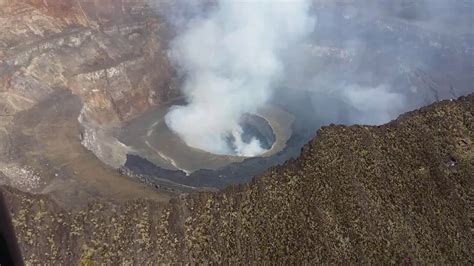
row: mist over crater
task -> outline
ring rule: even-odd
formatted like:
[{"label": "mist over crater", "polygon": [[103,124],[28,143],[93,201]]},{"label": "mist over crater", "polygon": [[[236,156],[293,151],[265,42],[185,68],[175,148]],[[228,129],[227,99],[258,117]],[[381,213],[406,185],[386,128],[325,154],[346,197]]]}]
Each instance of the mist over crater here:
[{"label": "mist over crater", "polygon": [[235,1],[223,0],[202,17],[189,20],[185,28],[171,43],[170,57],[180,71],[182,71],[185,79],[182,90],[188,102],[187,106],[174,106],[166,116],[166,124],[190,146],[217,154],[235,154],[241,156],[250,157],[262,154],[268,150],[259,139],[247,135],[239,122],[244,114],[254,114],[270,100],[277,84],[283,80],[286,72],[282,59],[284,51],[296,43],[305,40],[313,29],[315,19],[309,14],[310,1],[305,0],[287,1]]},{"label": "mist over crater", "polygon": [[[183,167],[176,163],[187,175],[155,169],[137,157],[129,158],[126,166],[150,175],[167,175],[172,180],[192,185],[215,186],[243,182],[273,166],[299,155],[301,148],[321,126],[333,123],[350,125],[354,124],[379,125],[389,122],[402,113],[444,99],[454,98],[472,91],[474,65],[473,30],[469,25],[468,12],[457,12],[472,9],[472,3],[463,1],[450,5],[438,0],[394,3],[390,1],[371,2],[293,1],[222,1],[202,5],[191,5],[185,1],[176,1],[171,9],[162,14],[175,32],[169,43],[168,55],[175,69],[186,104],[171,106],[164,116],[167,128],[189,147],[215,155],[208,158],[248,158],[219,164]],[[257,115],[265,105],[285,113],[283,121],[285,133],[291,132],[283,144],[279,142],[279,135],[275,132],[277,153],[269,153],[268,148],[256,134],[247,134],[240,123],[245,114]],[[447,30],[451,25],[456,31]]]},{"label": "mist over crater", "polygon": [[[73,76],[69,82],[75,93],[85,100],[80,119],[84,129],[82,143],[103,162],[117,169],[127,169],[151,183],[161,184],[165,180],[195,187],[224,187],[229,184],[244,183],[273,166],[281,164],[299,155],[302,147],[313,138],[319,128],[329,124],[351,124],[379,125],[390,122],[402,113],[445,99],[455,98],[472,92],[474,67],[473,32],[469,18],[474,3],[463,0],[449,5],[440,0],[390,2],[352,1],[213,1],[193,2],[176,0],[171,2],[157,2],[150,16],[162,18],[139,30],[133,27],[108,29],[111,41],[106,42],[97,37],[91,39],[114,47],[109,56],[117,65],[105,71],[96,69],[97,63],[88,63],[83,72]],[[244,123],[248,116],[254,117],[258,123]],[[125,55],[117,56],[113,53],[124,50]],[[137,59],[127,61],[136,52]],[[90,40],[84,32],[83,41]],[[15,76],[13,81],[18,83],[20,78]],[[95,58],[95,50],[88,58]],[[143,58],[139,51],[147,52]],[[142,49],[135,49],[142,42]]]},{"label": "mist over crater", "polygon": [[0,239],[7,236],[8,249],[24,259],[24,264],[70,265],[81,264],[182,264],[283,262],[374,262],[378,264],[472,263],[470,192],[473,170],[474,66],[474,0],[139,0],[115,1],[67,0],[0,0],[0,221]]}]

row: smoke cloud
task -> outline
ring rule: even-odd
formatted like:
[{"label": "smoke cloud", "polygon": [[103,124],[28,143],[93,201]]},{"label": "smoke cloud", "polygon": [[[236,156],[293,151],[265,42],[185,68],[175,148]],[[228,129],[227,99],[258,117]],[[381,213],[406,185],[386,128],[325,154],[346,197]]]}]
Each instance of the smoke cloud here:
[{"label": "smoke cloud", "polygon": [[[307,43],[302,43],[284,56],[287,67],[286,80],[279,92],[284,94],[284,100],[279,103],[293,110],[300,117],[305,117],[307,123],[313,123],[314,127],[309,130],[314,130],[322,125],[331,123],[379,125],[393,120],[400,114],[440,100],[455,98],[473,92],[474,51],[473,47],[474,33],[473,21],[474,2],[467,0],[454,1],[434,0],[404,0],[398,1],[384,0],[378,1],[363,0],[359,1],[322,1],[314,6],[313,11],[317,19],[317,24]],[[291,97],[298,94],[302,94],[311,99],[311,105],[303,110],[296,105],[302,105],[300,96]],[[283,93],[288,89],[291,93]]]},{"label": "smoke cloud", "polygon": [[188,103],[186,106],[174,106],[166,116],[166,124],[190,146],[218,154],[236,154],[242,156],[254,156],[265,152],[256,138],[247,143],[241,139],[242,129],[239,123],[242,116],[247,113],[254,113],[271,99],[274,89],[285,77],[285,67],[281,56],[296,44],[303,41],[312,31],[316,20],[309,15],[310,0],[277,1],[267,0],[243,1],[220,0],[216,6],[209,11],[207,15],[190,21],[184,31],[173,40],[171,47],[170,58],[185,74],[186,79],[184,83],[183,90]]},{"label": "smoke cloud", "polygon": [[[474,33],[473,20],[474,2],[470,0],[449,1],[441,0],[380,0],[340,1],[311,0],[280,1],[262,0],[248,1],[226,0],[189,5],[197,1],[177,1],[175,12],[165,14],[179,35],[172,41],[170,57],[185,77],[183,89],[188,105],[174,107],[166,117],[167,124],[191,146],[221,154],[257,155],[264,151],[256,139],[246,143],[242,141],[239,120],[243,113],[253,113],[268,102],[281,106],[299,118],[292,131],[301,135],[305,143],[320,126],[331,123],[380,125],[394,119],[400,114],[440,100],[454,98],[473,92],[474,74]],[[230,139],[234,144],[228,145]]]}]

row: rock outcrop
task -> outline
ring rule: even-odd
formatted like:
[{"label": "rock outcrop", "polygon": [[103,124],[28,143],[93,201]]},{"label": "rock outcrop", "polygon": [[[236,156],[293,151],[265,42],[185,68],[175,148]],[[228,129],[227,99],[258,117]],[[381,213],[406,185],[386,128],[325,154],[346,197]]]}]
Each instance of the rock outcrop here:
[{"label": "rock outcrop", "polygon": [[[3,7],[0,13],[0,21],[3,26],[0,36],[0,82],[1,86],[0,115],[10,115],[29,108],[55,91],[68,88],[75,94],[80,96],[91,119],[100,124],[109,124],[127,120],[140,114],[152,107],[177,96],[178,92],[172,88],[172,71],[166,56],[166,42],[160,38],[165,27],[151,11],[145,2],[136,0],[127,2],[119,1],[100,2],[88,1],[31,1],[31,4],[20,2],[11,3]],[[80,19],[75,19],[82,14],[89,22],[85,23]],[[74,18],[69,18],[68,13],[72,13]]]},{"label": "rock outcrop", "polygon": [[0,188],[9,208],[25,262],[29,264],[43,263],[50,264],[134,263],[141,264],[153,262],[172,263],[256,263],[269,262],[292,263],[371,263],[375,264],[402,263],[415,263],[468,264],[474,260],[472,252],[473,226],[472,222],[474,157],[474,94],[452,101],[445,101],[402,115],[399,119],[382,126],[330,126],[322,128],[311,142],[306,145],[298,159],[272,169],[246,186],[232,187],[220,192],[191,194],[187,196],[177,196],[168,203],[139,199],[120,203],[104,198],[77,209],[69,210],[57,205],[48,196],[34,195],[6,187]]},{"label": "rock outcrop", "polygon": [[[120,124],[140,115],[150,109],[179,96],[178,90],[174,86],[172,69],[166,55],[167,43],[165,39],[166,26],[151,10],[144,1],[47,1],[2,1],[0,11],[0,101],[0,171],[7,176],[0,180],[0,184],[17,184],[17,188],[30,192],[51,191],[51,181],[61,179],[58,172],[66,166],[76,165],[78,158],[87,158],[89,153],[80,146],[80,138],[88,143],[100,135],[100,143],[88,148],[99,156],[110,150],[104,157],[110,157],[110,165],[115,166],[125,160],[124,149],[119,145],[110,147],[106,144],[118,142],[109,135],[103,134],[102,130]],[[45,147],[62,150],[63,155],[44,151]],[[46,159],[50,154],[60,159],[54,162]],[[80,174],[79,170],[68,169],[67,172]],[[90,158],[89,162],[96,166],[95,158]],[[75,147],[70,151],[67,144],[71,144]],[[69,134],[54,137],[65,132],[65,129]],[[63,122],[57,125],[54,120]],[[82,124],[77,123],[80,117]],[[53,128],[52,123],[59,127]]]}]

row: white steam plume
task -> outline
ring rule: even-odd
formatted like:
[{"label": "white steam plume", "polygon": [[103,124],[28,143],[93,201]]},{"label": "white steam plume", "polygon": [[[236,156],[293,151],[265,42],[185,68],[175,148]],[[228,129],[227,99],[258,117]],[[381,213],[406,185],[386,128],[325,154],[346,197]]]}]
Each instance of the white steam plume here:
[{"label": "white steam plume", "polygon": [[[243,114],[255,112],[270,99],[275,84],[284,77],[284,66],[281,60],[281,53],[310,34],[314,25],[314,20],[309,14],[310,0],[248,0],[244,1],[228,0],[220,0],[217,5],[206,18],[191,21],[185,31],[172,42],[171,59],[187,74],[183,90],[189,104],[185,106],[174,106],[166,116],[166,124],[190,146],[218,154],[237,154],[243,156],[254,156],[265,152],[258,140],[254,139],[249,143],[245,143],[241,137],[242,129],[238,122]],[[229,136],[233,141],[234,151],[227,143]]]}]

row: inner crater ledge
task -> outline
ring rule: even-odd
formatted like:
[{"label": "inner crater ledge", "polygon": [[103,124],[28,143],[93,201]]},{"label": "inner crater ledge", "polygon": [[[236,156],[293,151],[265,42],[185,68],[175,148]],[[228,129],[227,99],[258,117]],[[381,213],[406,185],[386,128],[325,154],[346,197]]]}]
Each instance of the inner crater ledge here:
[{"label": "inner crater ledge", "polygon": [[[165,121],[165,116],[169,107],[166,107],[155,109],[132,121],[123,127],[118,137],[121,142],[130,147],[133,155],[137,155],[164,169],[173,170],[180,170],[188,174],[203,169],[216,170],[233,163],[239,163],[250,157],[234,155],[234,154],[225,155],[215,154],[189,146],[175,133],[168,127]],[[269,157],[276,154],[284,149],[292,134],[292,126],[295,119],[292,114],[277,106],[271,105],[266,105],[254,114],[245,114],[241,119],[240,124],[243,130],[242,135],[242,140],[249,141],[253,138],[259,140],[261,145],[266,151],[257,157]],[[231,147],[231,140],[229,144]]]}]

